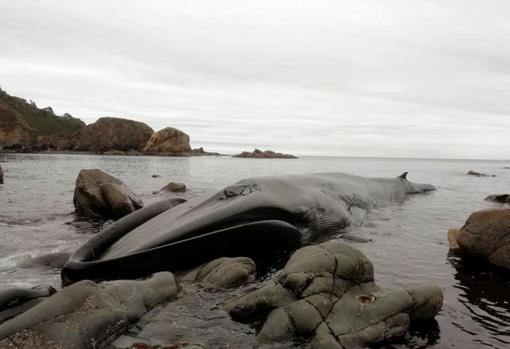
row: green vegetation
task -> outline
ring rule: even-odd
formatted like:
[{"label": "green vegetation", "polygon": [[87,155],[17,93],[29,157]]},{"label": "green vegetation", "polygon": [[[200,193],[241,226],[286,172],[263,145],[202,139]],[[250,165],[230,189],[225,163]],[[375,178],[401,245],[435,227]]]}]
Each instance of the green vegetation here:
[{"label": "green vegetation", "polygon": [[41,109],[37,107],[35,103],[31,101],[29,102],[22,98],[11,96],[0,88],[0,103],[12,110],[16,111],[16,116],[19,121],[27,125],[36,131],[38,136],[57,136],[66,135],[74,132],[85,126],[84,122],[77,118],[75,118],[68,114],[61,116],[56,115],[50,107]]}]

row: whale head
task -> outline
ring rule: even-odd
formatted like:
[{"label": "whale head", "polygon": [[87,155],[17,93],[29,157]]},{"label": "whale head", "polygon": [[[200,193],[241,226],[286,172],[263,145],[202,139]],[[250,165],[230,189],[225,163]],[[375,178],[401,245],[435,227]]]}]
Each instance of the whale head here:
[{"label": "whale head", "polygon": [[405,190],[407,194],[418,194],[436,190],[436,189],[433,185],[425,183],[416,183],[412,182],[407,179],[408,172],[405,172],[396,178],[405,185]]}]

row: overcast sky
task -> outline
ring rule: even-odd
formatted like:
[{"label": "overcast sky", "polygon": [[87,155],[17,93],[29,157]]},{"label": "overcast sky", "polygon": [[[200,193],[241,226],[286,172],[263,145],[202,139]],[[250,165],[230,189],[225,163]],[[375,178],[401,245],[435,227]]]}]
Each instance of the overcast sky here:
[{"label": "overcast sky", "polygon": [[57,113],[68,112],[90,124],[100,116],[120,116],[143,121],[156,130],[170,125],[191,135],[192,146],[229,153],[256,147],[305,155],[473,158],[510,158],[510,0],[370,1],[296,1],[259,0],[207,1],[104,1],[49,1],[0,0],[0,84],[8,93],[34,100],[39,107],[52,106]]}]

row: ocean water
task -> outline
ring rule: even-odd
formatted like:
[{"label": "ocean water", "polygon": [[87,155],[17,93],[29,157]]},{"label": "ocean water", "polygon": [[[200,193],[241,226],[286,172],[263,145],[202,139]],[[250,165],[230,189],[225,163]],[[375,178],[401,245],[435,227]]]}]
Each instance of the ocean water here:
[{"label": "ocean water", "polygon": [[[370,241],[365,243],[347,241],[363,251],[375,265],[376,280],[381,286],[396,287],[433,281],[442,288],[445,296],[444,305],[434,324],[426,329],[413,329],[412,335],[391,347],[400,348],[510,348],[510,275],[505,272],[449,255],[446,233],[449,228],[461,226],[472,211],[499,205],[484,201],[485,196],[510,192],[510,170],[503,168],[510,163],[502,161],[396,159],[309,157],[292,160],[264,159],[238,159],[227,157],[132,157],[58,154],[0,154],[0,163],[5,173],[5,185],[0,187],[0,275],[1,287],[16,286],[30,286],[43,283],[60,287],[59,269],[36,266],[32,263],[33,258],[53,252],[73,251],[103,227],[103,222],[81,220],[74,215],[72,200],[75,180],[81,168],[99,168],[121,179],[148,204],[158,201],[170,194],[152,194],[170,181],[184,182],[190,190],[182,196],[189,198],[213,192],[240,179],[256,176],[327,172],[342,172],[364,176],[395,177],[408,170],[410,181],[431,183],[437,187],[437,191],[424,195],[410,196],[405,202],[389,203],[370,212],[365,222],[359,226],[353,227],[351,233]],[[466,175],[469,169],[497,176],[480,178]]]}]

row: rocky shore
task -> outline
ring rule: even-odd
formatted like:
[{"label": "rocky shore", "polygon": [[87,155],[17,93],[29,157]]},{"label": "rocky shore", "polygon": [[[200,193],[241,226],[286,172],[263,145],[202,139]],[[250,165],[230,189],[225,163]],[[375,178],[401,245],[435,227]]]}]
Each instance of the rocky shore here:
[{"label": "rocky shore", "polygon": [[0,151],[7,152],[39,152],[43,151],[62,152],[90,153],[110,155],[147,155],[170,156],[196,156],[221,155],[217,153],[209,153],[202,148],[192,149],[190,145],[190,137],[183,132],[174,128],[168,127],[156,132],[146,124],[133,120],[115,117],[103,117],[91,124],[87,125],[82,121],[69,115],[57,116],[50,107],[39,109],[34,102],[11,96],[4,91],[0,90]]}]

